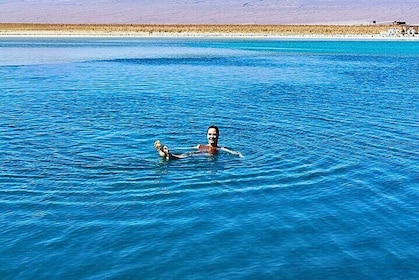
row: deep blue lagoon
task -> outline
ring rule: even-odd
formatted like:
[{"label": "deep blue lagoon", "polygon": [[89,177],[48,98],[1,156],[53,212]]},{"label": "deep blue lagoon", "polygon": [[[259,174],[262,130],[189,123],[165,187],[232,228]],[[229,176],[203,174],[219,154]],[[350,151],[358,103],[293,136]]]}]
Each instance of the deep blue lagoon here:
[{"label": "deep blue lagoon", "polygon": [[[359,279],[419,279],[419,41],[373,41],[171,38],[160,39],[48,38],[0,38],[0,279]],[[220,144],[242,152],[243,158],[224,153],[213,156],[202,155],[171,162],[160,159],[152,144],[158,138],[174,152],[186,152],[192,146],[206,142],[206,128],[213,123],[220,127]]]}]

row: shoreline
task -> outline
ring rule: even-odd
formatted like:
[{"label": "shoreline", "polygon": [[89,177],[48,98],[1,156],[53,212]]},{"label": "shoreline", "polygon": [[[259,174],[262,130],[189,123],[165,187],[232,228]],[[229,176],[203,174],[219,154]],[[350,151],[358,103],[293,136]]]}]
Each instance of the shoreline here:
[{"label": "shoreline", "polygon": [[241,38],[246,39],[297,39],[364,40],[399,40],[408,41],[419,40],[419,36],[387,36],[382,33],[392,27],[391,25],[132,25],[128,24],[124,25],[118,24],[34,24],[12,23],[0,23],[0,38],[11,38],[15,37],[32,38],[228,38],[237,39]]},{"label": "shoreline", "polygon": [[175,39],[233,39],[240,39],[279,40],[340,40],[385,41],[419,41],[419,37],[396,37],[392,36],[370,35],[359,36],[349,35],[273,35],[269,34],[265,35],[261,34],[234,34],[222,33],[218,34],[204,33],[187,33],[179,34],[175,33],[153,34],[152,35],[146,34],[131,34],[127,33],[109,34],[87,33],[88,34],[76,33],[69,34],[49,33],[12,33],[6,34],[0,33],[0,39],[13,38],[25,38],[40,39],[42,38],[47,39],[49,38],[54,39],[58,38],[67,39],[87,38],[119,39],[156,39],[160,38]]}]

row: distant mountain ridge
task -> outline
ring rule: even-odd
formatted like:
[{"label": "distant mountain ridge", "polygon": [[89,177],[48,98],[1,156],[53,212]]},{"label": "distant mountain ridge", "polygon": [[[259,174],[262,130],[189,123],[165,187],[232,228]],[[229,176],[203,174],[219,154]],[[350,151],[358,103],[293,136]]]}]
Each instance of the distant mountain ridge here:
[{"label": "distant mountain ridge", "polygon": [[361,0],[320,0],[316,1],[302,0],[174,0],[170,1],[160,0],[144,0],[140,1],[128,0],[87,0],[83,1],[65,0],[7,0],[0,2],[0,22],[55,23],[115,23],[174,24],[366,24],[374,22],[381,23],[396,21],[404,21],[414,24],[419,24],[419,0],[390,1],[386,0],[382,1],[374,0],[367,1]]}]

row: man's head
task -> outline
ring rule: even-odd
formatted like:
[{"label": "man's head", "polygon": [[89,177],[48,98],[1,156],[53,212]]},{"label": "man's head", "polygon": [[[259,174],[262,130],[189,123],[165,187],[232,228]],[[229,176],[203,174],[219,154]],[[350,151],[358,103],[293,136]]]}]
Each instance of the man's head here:
[{"label": "man's head", "polygon": [[213,126],[208,127],[207,131],[207,135],[208,143],[209,145],[214,147],[218,146],[219,130],[217,126],[211,125]]}]

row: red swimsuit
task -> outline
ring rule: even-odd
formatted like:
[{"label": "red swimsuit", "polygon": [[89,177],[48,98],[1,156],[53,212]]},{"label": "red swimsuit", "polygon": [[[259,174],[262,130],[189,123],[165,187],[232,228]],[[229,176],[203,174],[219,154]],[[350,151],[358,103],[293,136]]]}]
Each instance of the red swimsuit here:
[{"label": "red swimsuit", "polygon": [[210,154],[214,154],[218,153],[218,147],[214,147],[206,145],[204,145],[200,144],[198,147],[199,152],[206,152]]}]

